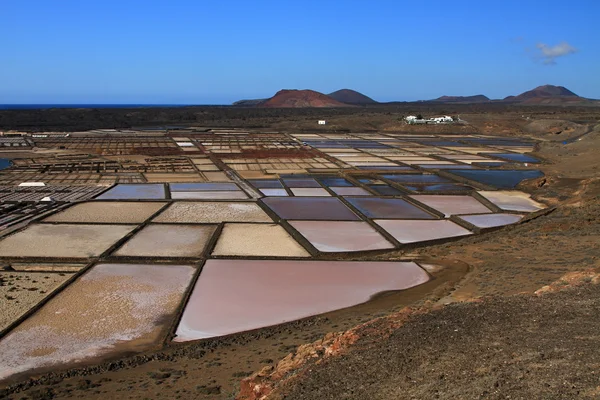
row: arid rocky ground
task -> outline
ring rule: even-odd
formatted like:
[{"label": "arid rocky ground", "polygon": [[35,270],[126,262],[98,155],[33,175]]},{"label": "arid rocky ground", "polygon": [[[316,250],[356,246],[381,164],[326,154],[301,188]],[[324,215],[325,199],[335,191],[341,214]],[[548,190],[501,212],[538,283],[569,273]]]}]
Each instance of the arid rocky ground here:
[{"label": "arid rocky ground", "polygon": [[[410,128],[415,132],[466,132],[535,137],[542,140],[536,155],[547,161],[541,166],[546,178],[525,184],[525,189],[556,208],[550,213],[523,224],[437,246],[378,256],[387,259],[414,257],[431,258],[448,266],[435,281],[405,292],[378,297],[364,305],[289,324],[219,339],[187,344],[115,360],[99,360],[96,365],[64,371],[52,371],[31,379],[8,382],[0,391],[0,397],[14,399],[77,398],[153,399],[192,398],[232,399],[240,394],[240,381],[262,369],[262,373],[243,382],[243,398],[257,398],[268,393],[269,398],[307,399],[422,398],[599,398],[600,392],[598,317],[600,288],[596,274],[600,269],[600,162],[597,155],[600,148],[600,130],[596,112],[571,108],[544,109],[527,107],[523,109],[458,110],[466,125]],[[321,111],[330,122],[326,129],[408,130],[398,119],[414,110],[401,110],[371,113],[366,109],[349,113]],[[289,115],[268,121],[274,129],[314,129],[315,115]],[[559,280],[568,273],[588,271],[575,285]],[[537,295],[533,292],[558,280],[558,292]],[[322,338],[330,332],[350,332],[329,337],[325,343]],[[555,126],[567,126],[557,134]]]}]

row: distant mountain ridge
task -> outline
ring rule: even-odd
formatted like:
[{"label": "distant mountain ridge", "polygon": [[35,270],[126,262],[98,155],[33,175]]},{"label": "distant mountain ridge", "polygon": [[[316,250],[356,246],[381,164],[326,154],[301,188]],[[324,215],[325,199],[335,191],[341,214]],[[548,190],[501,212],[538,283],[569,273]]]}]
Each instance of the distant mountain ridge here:
[{"label": "distant mountain ridge", "polygon": [[[411,103],[409,102],[394,102],[380,103],[361,93],[350,89],[343,89],[333,92],[328,95],[312,90],[305,90],[285,89],[276,93],[273,97],[266,99],[242,100],[233,103],[234,106],[243,107],[297,108],[312,107],[344,107],[366,105]],[[532,105],[600,105],[600,101],[581,97],[563,86],[543,85],[515,96],[509,96],[503,99],[492,100],[483,94],[468,96],[453,96],[445,95],[432,100],[422,100],[417,103],[444,104],[474,104],[497,103]]]},{"label": "distant mountain ridge", "polygon": [[480,94],[479,95],[465,96],[447,96],[445,95],[431,101],[435,102],[452,103],[479,103],[488,102],[491,100],[487,96]]},{"label": "distant mountain ridge", "polygon": [[367,96],[359,92],[349,89],[342,89],[328,94],[328,96],[338,101],[343,103],[357,105],[378,104],[378,102]]}]

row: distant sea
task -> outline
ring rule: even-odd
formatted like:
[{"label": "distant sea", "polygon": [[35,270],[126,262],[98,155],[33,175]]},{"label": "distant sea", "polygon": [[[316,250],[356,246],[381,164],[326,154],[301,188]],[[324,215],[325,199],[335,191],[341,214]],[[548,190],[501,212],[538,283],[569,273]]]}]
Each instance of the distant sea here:
[{"label": "distant sea", "polygon": [[189,105],[173,104],[0,104],[0,110],[11,110],[34,109],[46,109],[59,108],[64,109],[71,108],[78,109],[85,108],[83,109],[106,108],[137,108],[160,107],[185,107]]}]

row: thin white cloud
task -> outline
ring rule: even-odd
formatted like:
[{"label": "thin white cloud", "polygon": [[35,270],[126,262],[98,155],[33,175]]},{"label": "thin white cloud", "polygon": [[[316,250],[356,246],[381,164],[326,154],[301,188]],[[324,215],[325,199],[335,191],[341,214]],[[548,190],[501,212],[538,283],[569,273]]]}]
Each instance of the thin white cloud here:
[{"label": "thin white cloud", "polygon": [[538,50],[537,56],[542,60],[545,65],[552,65],[556,64],[556,60],[557,58],[576,53],[578,50],[565,41],[564,41],[554,46],[549,46],[543,43],[538,43],[536,46]]}]

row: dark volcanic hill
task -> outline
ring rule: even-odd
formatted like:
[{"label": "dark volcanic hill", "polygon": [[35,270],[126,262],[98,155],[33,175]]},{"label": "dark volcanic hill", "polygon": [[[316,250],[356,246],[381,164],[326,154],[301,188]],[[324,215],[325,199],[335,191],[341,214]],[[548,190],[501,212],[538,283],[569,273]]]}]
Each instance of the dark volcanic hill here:
[{"label": "dark volcanic hill", "polygon": [[263,102],[267,100],[268,99],[253,99],[249,100],[241,100],[237,101],[232,104],[233,106],[250,107],[257,106]]},{"label": "dark volcanic hill", "polygon": [[562,86],[544,85],[528,91],[527,91],[516,96],[509,96],[502,100],[504,102],[527,104],[547,104],[545,105],[572,103],[582,103],[587,102],[590,100],[579,96]]},{"label": "dark volcanic hill", "polygon": [[331,93],[327,95],[334,99],[343,103],[351,104],[355,105],[378,104],[378,102],[367,96],[363,94],[353,90],[349,89],[342,89]]},{"label": "dark volcanic hill", "polygon": [[258,107],[279,108],[294,108],[323,107],[349,107],[349,105],[336,100],[324,94],[311,90],[289,90],[285,89],[278,92],[274,96],[259,104]]},{"label": "dark volcanic hill", "polygon": [[491,101],[487,96],[480,94],[479,95],[467,96],[447,96],[445,95],[431,101],[434,102],[449,103],[483,103]]}]

